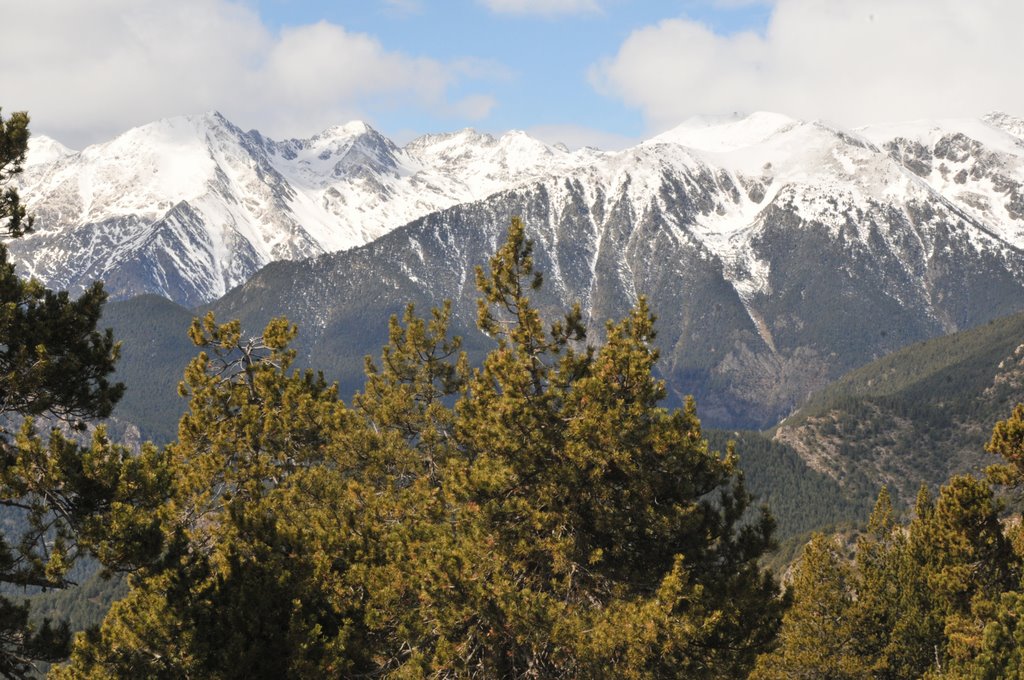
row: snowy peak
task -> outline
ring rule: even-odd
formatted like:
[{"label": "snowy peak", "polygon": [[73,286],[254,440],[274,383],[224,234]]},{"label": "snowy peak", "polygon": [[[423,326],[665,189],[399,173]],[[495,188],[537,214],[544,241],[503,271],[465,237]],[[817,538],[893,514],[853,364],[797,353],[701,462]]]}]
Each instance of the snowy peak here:
[{"label": "snowy peak", "polygon": [[109,142],[88,147],[80,153],[74,168],[66,167],[61,175],[52,179],[61,181],[75,174],[82,211],[80,221],[94,221],[132,214],[155,218],[180,201],[192,201],[207,192],[209,183],[215,176],[217,165],[215,158],[215,149],[236,146],[242,133],[217,112],[200,115],[172,118],[131,129]]},{"label": "snowy peak", "polygon": [[800,125],[801,122],[784,115],[768,112],[758,112],[743,118],[718,119],[694,118],[649,140],[647,144],[676,144],[698,150],[714,152],[728,152],[758,144],[779,133]]},{"label": "snowy peak", "polygon": [[309,138],[274,141],[256,131],[244,132],[218,112],[165,119],[129,130],[114,139],[74,154],[54,143],[34,144],[29,168],[19,180],[24,197],[37,213],[37,233],[11,246],[23,269],[56,287],[78,289],[97,277],[109,280],[115,296],[154,291],[190,305],[206,301],[245,281],[256,269],[272,261],[294,259],[360,246],[423,215],[515,186],[571,171],[583,157],[552,149],[520,132],[496,138],[469,132],[423,139],[404,150],[362,121],[333,126]]},{"label": "snowy peak", "polygon": [[405,147],[406,152],[426,165],[437,167],[442,166],[454,167],[480,163],[501,165],[512,170],[526,170],[545,165],[548,159],[571,155],[566,151],[551,147],[522,131],[509,131],[498,138],[470,129],[466,129],[452,134],[428,135],[417,138]]},{"label": "snowy peak", "polygon": [[465,200],[476,200],[500,191],[560,175],[568,174],[604,155],[593,150],[583,150],[573,153],[562,147],[548,145],[522,131],[510,131],[498,137],[468,129],[449,134],[425,135],[410,142],[403,150],[420,169],[418,176],[427,185],[439,183],[450,186],[452,191],[465,197]]},{"label": "snowy peak", "polygon": [[[307,139],[291,139],[275,145],[279,147],[286,147],[307,152],[311,152],[324,157],[320,160],[329,160],[329,157],[340,157],[352,151],[375,156],[396,156],[400,151],[396,145],[369,125],[361,121],[354,121],[346,124],[333,126]],[[390,165],[395,165],[393,159]]]},{"label": "snowy peak", "polygon": [[87,147],[82,153],[99,156],[142,149],[152,155],[169,148],[174,149],[196,145],[205,146],[209,139],[226,135],[238,137],[243,133],[219,112],[211,111],[201,114],[180,116],[164,119],[132,128],[108,142]]},{"label": "snowy peak", "polygon": [[341,138],[346,139],[356,138],[365,135],[380,135],[377,131],[368,124],[360,120],[356,120],[345,123],[331,126],[318,134],[313,136],[310,140],[335,139]]},{"label": "snowy peak", "polygon": [[44,135],[32,135],[29,139],[26,167],[29,168],[34,166],[50,164],[77,153],[56,140]]},{"label": "snowy peak", "polygon": [[1019,248],[1024,246],[1024,141],[1016,134],[1024,130],[1024,121],[1002,114],[991,114],[982,119],[953,119],[931,120],[868,127],[861,130],[862,134],[872,140],[902,166],[921,179],[932,190],[981,223],[1000,238]]},{"label": "snowy peak", "polygon": [[1024,124],[1019,120],[1003,114],[991,114],[982,119],[964,118],[938,119],[926,119],[868,126],[857,131],[880,146],[897,139],[913,140],[929,146],[933,146],[943,140],[957,136],[965,137],[990,150],[1019,155],[1022,151],[1020,137],[1014,134],[1014,124]]},{"label": "snowy peak", "polygon": [[406,163],[399,148],[392,142],[361,120],[343,125],[334,126],[308,139],[292,139],[282,142],[265,141],[256,131],[249,133],[253,138],[264,142],[264,146],[283,172],[310,187],[325,189],[333,182],[346,177],[363,177],[374,174],[396,175]]},{"label": "snowy peak", "polygon": [[490,134],[480,133],[471,128],[465,128],[459,131],[448,133],[429,134],[418,137],[407,144],[405,148],[409,152],[419,156],[427,156],[432,155],[437,157],[466,152],[473,148],[494,145],[495,139]]},{"label": "snowy peak", "polygon": [[863,185],[868,182],[876,187],[893,182],[891,163],[870,141],[855,133],[848,132],[821,122],[804,122],[777,113],[759,112],[743,118],[720,120],[695,119],[644,142],[639,146],[664,156],[668,147],[679,147],[700,163],[731,173],[741,183],[758,182],[779,189],[787,184],[808,185],[841,177],[850,184]]},{"label": "snowy peak", "polygon": [[1023,141],[1024,141],[1024,118],[1016,117],[1000,112],[992,112],[983,117],[983,121],[992,126],[1003,130]]}]

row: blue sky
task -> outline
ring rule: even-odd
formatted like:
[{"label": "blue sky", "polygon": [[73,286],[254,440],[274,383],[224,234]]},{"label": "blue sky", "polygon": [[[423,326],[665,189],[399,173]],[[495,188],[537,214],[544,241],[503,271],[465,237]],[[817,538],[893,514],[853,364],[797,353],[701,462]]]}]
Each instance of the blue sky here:
[{"label": "blue sky", "polygon": [[697,116],[717,117],[767,110],[849,126],[926,117],[977,116],[996,109],[1024,115],[1024,88],[1018,87],[1024,3],[1016,0],[443,0],[35,0],[5,8],[0,41],[15,58],[0,62],[1,105],[8,110],[28,109],[35,130],[78,148],[159,118],[219,110],[243,128],[256,128],[273,137],[308,136],[332,125],[362,118],[401,143],[419,134],[471,127],[494,133],[521,128],[549,142],[620,148]]},{"label": "blue sky", "polygon": [[399,137],[425,129],[444,129],[465,123],[494,131],[562,126],[576,126],[628,138],[642,138],[648,130],[641,112],[616,99],[598,93],[588,80],[588,71],[600,60],[611,57],[632,31],[670,17],[684,17],[707,25],[720,33],[729,34],[744,30],[763,31],[770,15],[769,5],[756,3],[729,6],[716,3],[648,0],[606,2],[597,9],[549,13],[496,11],[474,0],[450,0],[442,2],[298,2],[294,0],[260,0],[259,13],[275,28],[327,21],[377,38],[386,48],[451,62],[466,60],[480,61],[481,75],[462,79],[450,92],[456,97],[477,94],[493,97],[493,109],[479,120],[450,120],[445,115],[411,115],[400,107],[381,106],[373,112],[373,123]]}]

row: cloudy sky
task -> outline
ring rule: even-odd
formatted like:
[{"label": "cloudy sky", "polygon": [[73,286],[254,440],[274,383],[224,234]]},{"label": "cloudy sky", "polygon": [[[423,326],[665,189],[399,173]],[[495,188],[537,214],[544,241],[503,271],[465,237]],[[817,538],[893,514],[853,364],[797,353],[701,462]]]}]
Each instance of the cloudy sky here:
[{"label": "cloudy sky", "polygon": [[824,119],[845,126],[927,117],[976,116],[995,109],[1023,116],[1024,2],[1011,0],[177,0],[36,0],[5,4],[0,30],[6,56],[0,63],[0,107],[30,111],[34,129],[76,148],[106,139],[130,127],[165,117],[218,109],[243,128],[256,128],[275,138],[310,135],[333,124],[361,118],[402,143],[421,133],[472,127],[491,132],[522,128],[546,140],[617,148],[665,130],[693,116],[726,116],[767,109],[806,119]]}]

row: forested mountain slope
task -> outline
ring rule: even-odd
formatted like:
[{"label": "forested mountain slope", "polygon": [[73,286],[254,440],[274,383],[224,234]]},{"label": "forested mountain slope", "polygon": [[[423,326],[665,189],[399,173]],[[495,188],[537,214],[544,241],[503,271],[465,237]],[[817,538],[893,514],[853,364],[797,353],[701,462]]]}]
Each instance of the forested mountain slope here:
[{"label": "forested mountain slope", "polygon": [[991,321],[975,329],[917,343],[849,373],[820,392],[772,431],[773,440],[793,446],[812,467],[833,477],[843,486],[862,489],[867,493],[885,483],[906,503],[911,502],[921,482],[935,486],[955,473],[980,469],[995,461],[982,450],[995,422],[1006,417],[1016,403],[1024,400],[1024,314],[1017,314]]}]

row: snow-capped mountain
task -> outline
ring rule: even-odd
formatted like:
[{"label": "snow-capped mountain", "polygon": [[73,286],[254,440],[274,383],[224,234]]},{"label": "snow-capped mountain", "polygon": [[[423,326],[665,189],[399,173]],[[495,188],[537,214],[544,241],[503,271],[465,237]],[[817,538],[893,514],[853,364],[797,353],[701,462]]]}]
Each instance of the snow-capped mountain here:
[{"label": "snow-capped mountain", "polygon": [[253,330],[274,315],[286,314],[300,325],[312,365],[330,367],[350,386],[358,386],[362,355],[378,350],[387,328],[381,319],[413,299],[421,309],[453,298],[456,325],[472,347],[475,310],[472,266],[486,262],[513,214],[525,218],[547,283],[540,296],[549,311],[580,300],[595,335],[645,294],[659,316],[660,367],[676,394],[696,393],[709,423],[733,427],[770,425],[838,374],[912,342],[969,327],[1024,308],[1024,121],[1001,114],[979,120],[929,121],[851,130],[764,113],[719,122],[692,121],[618,154],[548,146],[517,132],[494,138],[469,131],[419,138],[402,149],[361,123],[331,129],[311,139],[277,142],[237,129],[218,115],[163,121],[76,154],[51,143],[34,151],[25,178],[25,197],[38,216],[39,232],[10,246],[23,265],[52,285],[74,287],[101,275],[117,298],[149,290],[187,304],[209,300],[236,284],[249,281],[212,304],[223,318],[239,317]]},{"label": "snow-capped mountain", "polygon": [[27,169],[20,181],[24,198],[36,214],[36,233],[10,244],[16,263],[53,287],[75,290],[100,277],[116,298],[152,291],[188,305],[210,300],[239,284],[268,262],[297,259],[358,246],[429,212],[486,196],[494,191],[562,172],[596,154],[592,151],[569,153],[566,149],[548,147],[518,132],[497,138],[468,132],[419,138],[403,150],[360,121],[333,127],[307,140],[272,141],[255,131],[243,132],[218,113],[165,120],[131,130],[113,140],[75,153],[44,137],[32,138]]},{"label": "snow-capped mountain", "polygon": [[[386,338],[382,318],[412,300],[422,309],[452,298],[457,329],[474,346],[475,293],[471,267],[484,262],[501,238],[510,215],[522,215],[535,242],[535,257],[546,278],[538,300],[551,312],[579,300],[597,337],[606,319],[621,317],[641,294],[647,296],[658,316],[661,368],[675,394],[695,393],[709,424],[732,427],[769,426],[839,374],[912,342],[972,326],[1024,308],[1024,255],[1013,205],[1024,144],[1002,127],[986,122],[972,123],[987,132],[970,159],[958,160],[955,172],[968,168],[965,181],[940,186],[941,166],[924,178],[897,141],[882,129],[846,132],[823,124],[761,114],[716,125],[690,123],[621,153],[599,155],[577,168],[427,215],[362,247],[296,265],[282,263],[268,268],[212,305],[223,318],[239,317],[254,330],[275,314],[285,313],[300,325],[312,365],[332,366],[351,388],[360,385],[359,365],[337,365],[338,358],[373,354]],[[945,160],[966,133],[950,124],[939,134],[911,125]],[[969,188],[988,197],[988,211],[979,210],[962,195]]]},{"label": "snow-capped mountain", "polygon": [[861,132],[903,165],[924,180],[929,187],[987,226],[999,237],[1017,246],[1024,244],[1024,120],[1001,114],[992,114],[981,120],[920,121],[898,125],[889,125],[866,128]]}]

